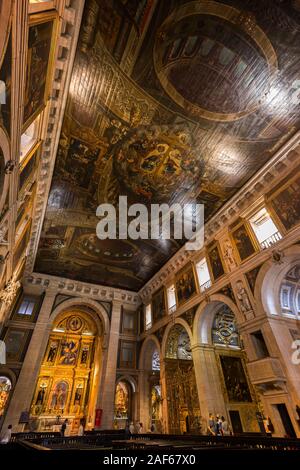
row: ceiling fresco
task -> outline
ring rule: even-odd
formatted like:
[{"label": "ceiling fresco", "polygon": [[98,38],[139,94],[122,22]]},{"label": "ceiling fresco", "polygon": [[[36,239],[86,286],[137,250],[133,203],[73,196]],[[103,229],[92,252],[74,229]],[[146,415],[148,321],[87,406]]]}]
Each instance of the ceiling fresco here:
[{"label": "ceiling fresco", "polygon": [[96,236],[96,207],[103,202],[117,203],[119,195],[127,195],[129,203],[138,202],[146,204],[198,201],[205,204],[205,216],[208,220],[299,128],[300,78],[300,2],[280,0],[167,1],[141,0],[87,0],[83,17],[53,178],[34,271],[134,290],[140,289],[181,246],[176,240],[114,240],[100,241]]}]

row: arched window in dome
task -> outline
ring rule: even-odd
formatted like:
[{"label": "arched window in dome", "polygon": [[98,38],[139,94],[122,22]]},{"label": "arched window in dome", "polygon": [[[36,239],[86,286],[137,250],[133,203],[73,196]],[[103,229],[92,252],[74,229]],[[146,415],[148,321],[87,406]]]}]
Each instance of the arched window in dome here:
[{"label": "arched window in dome", "polygon": [[160,369],[160,358],[159,354],[157,350],[156,349],[153,353],[152,358],[152,370],[155,371],[159,371]]},{"label": "arched window in dome", "polygon": [[213,344],[234,347],[240,347],[240,341],[239,334],[237,328],[235,316],[231,310],[226,304],[222,304],[220,308],[217,311],[214,318],[212,330],[212,338]]},{"label": "arched window in dome", "polygon": [[295,317],[300,317],[300,264],[296,264],[293,268],[288,271],[283,280],[280,287],[280,303],[283,315],[291,315]]}]

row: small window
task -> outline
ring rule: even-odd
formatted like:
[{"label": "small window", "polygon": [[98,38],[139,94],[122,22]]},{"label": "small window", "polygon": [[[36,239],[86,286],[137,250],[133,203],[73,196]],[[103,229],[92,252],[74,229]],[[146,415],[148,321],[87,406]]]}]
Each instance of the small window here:
[{"label": "small window", "polygon": [[34,309],[35,303],[32,299],[29,299],[25,297],[21,303],[17,312],[17,314],[22,315],[32,315]]},{"label": "small window", "polygon": [[29,126],[21,136],[20,149],[20,163],[23,160],[36,143],[38,134],[39,122],[40,117],[38,116],[34,122]]},{"label": "small window", "polygon": [[135,366],[135,343],[133,342],[121,341],[121,350],[120,363],[120,367],[129,368],[134,368]]},{"label": "small window", "polygon": [[200,291],[202,292],[211,286],[211,280],[206,258],[204,258],[196,264],[196,268],[200,287]]},{"label": "small window", "polygon": [[36,315],[37,309],[39,302],[39,298],[37,297],[26,295],[22,295],[16,307],[14,313],[14,318],[19,320],[34,321]]},{"label": "small window", "polygon": [[130,312],[123,310],[123,314],[122,318],[123,318],[122,328],[122,332],[125,333],[129,333],[134,334],[136,329],[135,326],[135,314],[134,312]]},{"label": "small window", "polygon": [[148,304],[145,308],[145,326],[146,330],[150,329],[152,326],[152,319],[151,304]]},{"label": "small window", "polygon": [[175,287],[173,283],[167,290],[167,294],[168,308],[170,314],[176,310],[176,302]]},{"label": "small window", "polygon": [[282,237],[282,236],[272,219],[265,208],[263,208],[254,216],[250,219],[250,223],[253,229],[262,249],[268,248],[278,242]]},{"label": "small window", "polygon": [[262,333],[260,330],[252,333],[251,332],[251,336],[253,344],[255,348],[256,354],[258,359],[269,357],[269,352]]},{"label": "small window", "polygon": [[160,369],[160,357],[158,351],[154,351],[153,355],[152,356],[152,370],[155,371],[159,371]]}]

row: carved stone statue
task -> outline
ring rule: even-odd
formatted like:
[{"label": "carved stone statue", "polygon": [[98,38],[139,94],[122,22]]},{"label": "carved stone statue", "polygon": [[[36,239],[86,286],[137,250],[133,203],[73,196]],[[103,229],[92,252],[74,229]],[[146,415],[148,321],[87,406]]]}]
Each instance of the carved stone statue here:
[{"label": "carved stone statue", "polygon": [[283,264],[284,253],[280,250],[273,250],[272,253],[272,261],[273,263],[278,265]]},{"label": "carved stone statue", "polygon": [[15,278],[18,277],[14,274],[6,286],[0,293],[0,298],[1,302],[5,304],[8,308],[11,305],[21,285],[20,281],[19,281]]},{"label": "carved stone statue", "polygon": [[0,242],[1,246],[2,244],[6,245],[8,244],[7,240],[5,240],[6,231],[2,228],[0,230]]},{"label": "carved stone statue", "polygon": [[250,302],[249,297],[245,288],[242,282],[243,281],[238,281],[236,285],[237,287],[237,297],[239,301],[241,310],[244,313],[248,313],[246,312],[252,311],[252,307]]},{"label": "carved stone statue", "polygon": [[223,249],[224,257],[230,270],[234,269],[237,265],[237,264],[234,257],[234,251],[232,246],[229,240],[227,239],[226,239],[223,245]]}]

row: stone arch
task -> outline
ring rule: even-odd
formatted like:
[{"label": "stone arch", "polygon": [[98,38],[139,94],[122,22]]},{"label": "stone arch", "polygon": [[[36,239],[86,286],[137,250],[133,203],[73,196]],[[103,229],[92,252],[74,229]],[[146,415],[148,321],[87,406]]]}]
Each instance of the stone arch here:
[{"label": "stone arch", "polygon": [[209,301],[205,300],[201,302],[196,312],[193,324],[193,334],[192,345],[201,344],[206,344],[211,345],[212,343],[211,331],[214,319],[214,316],[218,308],[222,303],[226,305],[231,309],[235,316],[238,324],[243,321],[243,317],[241,313],[235,303],[229,298],[221,294],[215,294],[211,295]]},{"label": "stone arch", "polygon": [[128,395],[127,416],[119,416],[120,420],[117,425],[120,428],[124,428],[127,418],[135,422],[137,418],[137,396],[138,386],[137,382],[134,377],[129,374],[124,374],[116,378],[114,393],[114,419],[119,418],[116,415],[116,394],[118,385],[122,383],[126,386]]},{"label": "stone arch", "polygon": [[[62,332],[56,329],[58,324],[68,325],[67,320],[76,310],[80,318],[85,319],[89,333],[86,337],[82,331],[72,333],[69,341],[74,343],[72,360],[63,364],[69,368],[67,383],[69,390],[64,392],[65,397],[64,408],[71,426],[79,426],[79,419],[84,419],[89,429],[91,428],[94,418],[99,391],[104,386],[103,377],[105,371],[107,356],[107,340],[109,333],[109,319],[104,307],[92,299],[78,298],[73,298],[64,301],[57,305],[49,316],[43,339],[43,347],[41,351],[41,361],[37,380],[31,403],[31,412],[34,416],[38,415],[40,419],[38,425],[43,427],[43,413],[53,414],[59,403],[58,396],[62,394],[62,388],[56,389],[56,384],[60,383],[61,373],[58,360],[61,349]],[[47,372],[49,367],[53,368],[49,377]],[[89,397],[86,408],[84,404],[87,395]],[[52,348],[54,352],[49,360]],[[90,364],[88,369],[85,364]],[[47,364],[44,362],[47,356]],[[42,394],[45,388],[46,393]],[[86,351],[84,356],[82,351]]]},{"label": "stone arch", "polygon": [[[81,309],[94,320],[97,326],[99,335],[103,335],[103,348],[107,343],[109,334],[110,324],[109,318],[107,313],[103,306],[96,301],[92,299],[84,298],[72,298],[74,299],[69,299],[62,302],[51,312],[49,319],[51,321],[51,325],[55,322],[58,316],[69,310],[76,308]],[[87,307],[95,312],[96,316],[88,309],[84,310],[84,307]]]},{"label": "stone arch", "polygon": [[183,319],[179,317],[177,318],[176,318],[174,323],[169,323],[167,326],[163,337],[161,349],[161,357],[165,359],[167,342],[170,331],[174,325],[178,324],[184,327],[188,334],[191,344],[192,346],[192,332],[190,327],[187,322]]},{"label": "stone arch", "polygon": [[281,260],[277,263],[270,259],[263,264],[258,274],[255,285],[254,297],[259,310],[267,313],[267,315],[281,315],[281,308],[279,294],[281,284],[286,274],[295,264],[300,262],[300,246],[293,245],[282,252]]},{"label": "stone arch", "polygon": [[16,373],[8,367],[4,365],[0,365],[0,375],[1,377],[5,377],[10,380],[11,385],[11,389],[10,389],[7,401],[5,402],[4,411],[2,415],[0,415],[0,428],[5,418],[9,405],[11,399],[14,392],[15,387],[17,380]]},{"label": "stone arch", "polygon": [[136,393],[138,386],[136,380],[132,376],[128,374],[125,374],[117,378],[116,383],[116,387],[119,382],[123,381],[127,382],[131,385],[133,393]]},{"label": "stone arch", "polygon": [[12,390],[13,390],[15,385],[17,381],[17,378],[15,372],[8,367],[3,365],[1,365],[0,368],[0,375],[2,375],[6,376],[11,380],[12,386]]},{"label": "stone arch", "polygon": [[151,334],[153,335],[148,336],[144,341],[141,348],[139,360],[139,369],[143,369],[150,370],[151,368],[152,367],[147,367],[149,362],[151,362],[152,358],[152,354],[156,348],[161,358],[161,347],[158,339],[155,335]]}]

